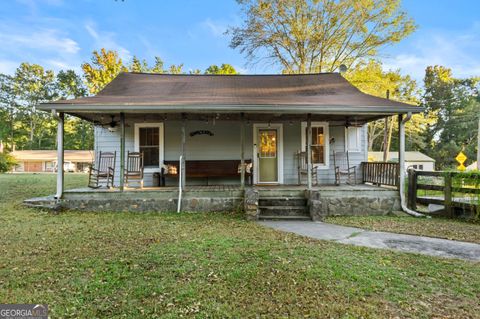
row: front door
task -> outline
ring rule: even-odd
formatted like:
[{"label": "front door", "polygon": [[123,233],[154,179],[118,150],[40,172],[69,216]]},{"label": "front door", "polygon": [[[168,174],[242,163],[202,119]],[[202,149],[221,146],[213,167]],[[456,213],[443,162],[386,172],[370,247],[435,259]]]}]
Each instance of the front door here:
[{"label": "front door", "polygon": [[281,126],[273,126],[267,127],[256,127],[256,140],[255,142],[256,146],[256,182],[260,184],[273,184],[280,183],[279,175],[280,171],[279,167],[280,163],[281,132]]}]

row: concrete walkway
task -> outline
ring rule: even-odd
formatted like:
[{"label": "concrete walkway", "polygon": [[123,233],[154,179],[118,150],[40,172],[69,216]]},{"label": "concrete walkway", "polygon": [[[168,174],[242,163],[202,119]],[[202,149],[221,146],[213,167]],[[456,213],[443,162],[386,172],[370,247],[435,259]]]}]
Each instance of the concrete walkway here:
[{"label": "concrete walkway", "polygon": [[294,233],[304,236],[324,240],[330,240],[345,244],[349,244],[374,248],[399,250],[405,252],[417,253],[434,256],[448,258],[457,258],[467,260],[480,261],[480,245],[478,244],[442,239],[412,235],[408,235],[385,232],[368,231],[363,229],[330,224],[320,222],[302,221],[260,221],[259,224],[282,231]]}]

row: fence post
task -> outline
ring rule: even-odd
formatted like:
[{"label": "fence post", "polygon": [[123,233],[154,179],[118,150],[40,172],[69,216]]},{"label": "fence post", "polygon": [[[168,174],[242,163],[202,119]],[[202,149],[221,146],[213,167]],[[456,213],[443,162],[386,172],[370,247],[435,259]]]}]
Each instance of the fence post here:
[{"label": "fence post", "polygon": [[417,175],[416,170],[412,169],[408,169],[408,207],[413,210],[416,210],[417,190]]},{"label": "fence post", "polygon": [[445,201],[444,199],[445,206],[445,210],[447,214],[449,217],[453,217],[452,195],[452,175],[449,171],[448,173],[444,173],[446,174],[444,178],[444,183]]}]

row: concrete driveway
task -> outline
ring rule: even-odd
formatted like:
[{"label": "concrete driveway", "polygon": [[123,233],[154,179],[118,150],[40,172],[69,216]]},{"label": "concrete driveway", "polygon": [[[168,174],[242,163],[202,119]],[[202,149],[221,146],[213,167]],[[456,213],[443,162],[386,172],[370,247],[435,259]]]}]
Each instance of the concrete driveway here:
[{"label": "concrete driveway", "polygon": [[448,258],[455,258],[467,260],[480,261],[480,244],[412,235],[398,234],[394,233],[369,231],[363,229],[330,224],[320,222],[302,221],[259,221],[261,225],[279,230],[317,239],[335,241],[340,243],[375,248],[396,250],[405,252],[418,253],[432,256]]}]

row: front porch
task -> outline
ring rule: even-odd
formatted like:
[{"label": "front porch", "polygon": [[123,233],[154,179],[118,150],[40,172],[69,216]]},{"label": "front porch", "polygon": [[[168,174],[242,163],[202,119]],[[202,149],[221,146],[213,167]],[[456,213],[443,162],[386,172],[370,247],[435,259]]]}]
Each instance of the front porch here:
[{"label": "front porch", "polygon": [[[325,185],[313,186],[309,191],[305,185],[248,186],[243,189],[240,185],[192,186],[186,188],[182,193],[180,211],[189,212],[244,212],[249,219],[304,219],[321,220],[324,216],[341,215],[384,215],[400,209],[400,199],[396,188],[359,184],[357,185]],[[63,209],[71,209],[81,211],[130,212],[173,212],[178,210],[179,188],[167,187],[126,188],[122,191],[118,188],[107,189],[103,188],[96,189],[82,188],[66,190],[62,200],[58,201],[53,196],[31,199],[24,202],[29,206]]]}]

